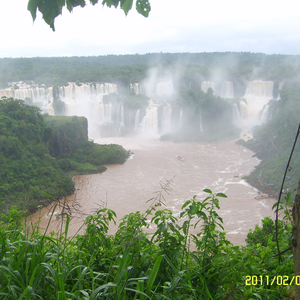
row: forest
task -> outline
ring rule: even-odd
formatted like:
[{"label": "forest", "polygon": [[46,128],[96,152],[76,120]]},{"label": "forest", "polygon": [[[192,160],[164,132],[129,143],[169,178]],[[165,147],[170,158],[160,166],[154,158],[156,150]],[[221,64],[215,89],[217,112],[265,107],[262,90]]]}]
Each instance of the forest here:
[{"label": "forest", "polygon": [[[47,86],[59,86],[68,85],[68,82],[113,82],[125,85],[143,80],[147,75],[148,70],[152,67],[157,67],[168,70],[172,73],[177,73],[179,69],[184,74],[182,82],[185,81],[192,85],[196,78],[202,78],[206,80],[212,80],[216,74],[221,75],[231,81],[242,89],[245,81],[256,79],[278,81],[297,80],[299,75],[300,61],[300,56],[294,55],[268,55],[261,53],[239,52],[216,52],[214,53],[155,53],[128,55],[113,55],[86,57],[49,57],[21,58],[0,58],[0,88],[7,87],[9,82],[32,81],[38,84],[44,84]],[[237,97],[241,95],[236,94]]]},{"label": "forest", "polygon": [[12,205],[31,212],[35,211],[39,205],[43,206],[73,193],[74,189],[74,184],[70,175],[102,172],[106,170],[103,164],[124,163],[129,154],[120,145],[98,145],[88,140],[87,129],[87,120],[83,117],[70,117],[42,115],[38,107],[26,105],[24,101],[9,98],[0,100],[0,162],[1,166],[0,173],[0,212],[7,212]]},{"label": "forest", "polygon": [[[255,156],[259,158],[261,162],[250,175],[246,177],[246,180],[261,191],[271,195],[276,198],[278,197],[287,163],[296,137],[299,125],[300,105],[299,100],[300,86],[297,85],[284,88],[280,92],[281,99],[277,101],[272,101],[270,106],[272,117],[270,121],[253,129],[253,139],[246,142],[242,140],[236,142],[247,147],[255,152]],[[284,190],[295,191],[300,177],[300,144],[298,140],[289,167],[286,180],[285,181]]]}]

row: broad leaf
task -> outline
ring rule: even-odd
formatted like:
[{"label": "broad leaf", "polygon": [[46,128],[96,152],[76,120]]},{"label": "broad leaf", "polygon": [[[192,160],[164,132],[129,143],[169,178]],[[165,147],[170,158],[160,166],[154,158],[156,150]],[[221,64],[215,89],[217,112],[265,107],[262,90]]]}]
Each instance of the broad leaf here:
[{"label": "broad leaf", "polygon": [[212,191],[209,189],[204,189],[203,191],[207,193],[212,194]]},{"label": "broad leaf", "polygon": [[148,17],[150,10],[151,12],[151,7],[149,1],[147,0],[137,0],[136,3],[136,10],[145,17]]},{"label": "broad leaf", "polygon": [[129,11],[130,10],[131,10],[133,4],[133,0],[126,0],[121,6],[121,7],[125,13],[125,15],[127,15]]},{"label": "broad leaf", "polygon": [[216,197],[220,197],[227,198],[227,195],[223,193],[218,193],[217,192]]},{"label": "broad leaf", "polygon": [[36,18],[36,11],[40,1],[42,0],[29,0],[28,3],[27,8],[30,12],[32,16],[33,20],[34,22]]}]

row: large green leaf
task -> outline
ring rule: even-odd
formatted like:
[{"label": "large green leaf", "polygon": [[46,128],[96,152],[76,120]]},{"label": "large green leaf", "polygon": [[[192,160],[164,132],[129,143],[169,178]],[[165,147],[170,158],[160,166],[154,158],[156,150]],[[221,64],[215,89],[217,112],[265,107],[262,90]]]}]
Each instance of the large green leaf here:
[{"label": "large green leaf", "polygon": [[216,197],[220,197],[227,198],[227,195],[223,193],[218,193],[217,192]]},{"label": "large green leaf", "polygon": [[34,22],[36,18],[36,11],[40,1],[42,0],[29,0],[28,3],[27,8],[30,12],[32,16],[33,20]]},{"label": "large green leaf", "polygon": [[145,17],[148,17],[150,10],[151,12],[151,8],[150,4],[148,0],[137,0],[136,3],[136,7],[137,11]]},{"label": "large green leaf", "polygon": [[204,189],[203,191],[207,193],[212,194],[212,191],[209,189]]},{"label": "large green leaf", "polygon": [[122,3],[121,7],[124,11],[126,15],[128,14],[129,10],[131,10],[133,4],[133,0],[127,0],[123,3]]}]

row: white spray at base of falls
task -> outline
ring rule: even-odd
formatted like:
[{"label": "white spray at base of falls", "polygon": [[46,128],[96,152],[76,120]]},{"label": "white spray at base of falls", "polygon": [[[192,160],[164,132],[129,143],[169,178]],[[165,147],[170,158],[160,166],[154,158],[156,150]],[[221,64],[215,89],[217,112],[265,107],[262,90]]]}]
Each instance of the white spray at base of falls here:
[{"label": "white spray at base of falls", "polygon": [[167,104],[163,106],[162,113],[161,128],[160,133],[162,134],[169,133],[171,129],[171,120],[172,108],[170,104],[168,102]]},{"label": "white spray at base of falls", "polygon": [[138,132],[139,133],[143,135],[143,137],[147,137],[151,138],[152,137],[156,137],[158,133],[158,116],[157,112],[158,108],[158,105],[153,103],[154,102],[150,101],[149,104],[146,109],[146,113],[141,122],[139,125]]},{"label": "white spray at base of falls", "polygon": [[258,80],[254,81],[248,82],[245,94],[239,104],[239,111],[236,104],[233,105],[233,121],[235,125],[240,127],[244,129],[251,130],[254,126],[259,125],[263,123],[268,121],[268,110],[269,106],[268,104],[271,99],[273,99],[273,81],[264,81]]}]

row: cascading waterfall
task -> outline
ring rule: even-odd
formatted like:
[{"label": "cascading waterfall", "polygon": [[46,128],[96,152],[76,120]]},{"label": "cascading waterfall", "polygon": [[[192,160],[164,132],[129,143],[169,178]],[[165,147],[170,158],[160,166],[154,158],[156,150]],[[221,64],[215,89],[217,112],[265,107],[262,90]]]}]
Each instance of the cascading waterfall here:
[{"label": "cascading waterfall", "polygon": [[0,90],[0,100],[3,96],[4,97],[10,98],[13,97],[13,90],[9,89],[4,89],[6,90]]},{"label": "cascading waterfall", "polygon": [[203,81],[201,84],[201,90],[202,90],[206,93],[208,89],[208,88],[212,88],[213,91],[214,89],[214,82],[208,81]]},{"label": "cascading waterfall", "polygon": [[141,91],[140,87],[141,87],[139,83],[131,83],[130,86],[130,90],[132,90],[136,93],[134,94],[143,94]]},{"label": "cascading waterfall", "polygon": [[269,107],[270,107],[269,105],[265,105],[262,110],[260,118],[260,120],[263,124],[264,123],[268,122],[269,118]]},{"label": "cascading waterfall", "polygon": [[239,112],[240,112],[239,118],[237,118],[237,114],[235,112],[237,109],[236,104],[233,105],[234,112],[233,116],[233,122],[238,125],[244,128],[250,129],[254,126],[259,125],[268,120],[268,103],[273,97],[273,81],[262,81],[258,80],[249,82],[248,82],[245,94],[243,98],[245,100],[240,100],[239,104],[240,108]]},{"label": "cascading waterfall", "polygon": [[105,123],[112,122],[112,104],[110,103],[106,104],[102,103],[101,102],[99,106],[100,110],[100,124]]},{"label": "cascading waterfall", "polygon": [[[89,122],[89,127],[93,124],[97,126],[109,122],[115,122],[119,126],[124,126],[126,119],[124,113],[124,108],[122,104],[102,103],[103,96],[109,93],[117,93],[117,84],[105,83],[79,84],[71,83],[67,86],[58,88],[31,86],[20,83],[18,89],[9,88],[11,89],[0,90],[0,96],[12,97],[19,99],[31,98],[34,105],[39,106],[44,112],[54,115],[53,105],[54,101],[60,101],[64,102],[66,115],[70,116],[74,115],[81,116],[85,116]],[[245,94],[239,105],[233,103],[233,122],[243,126],[247,123],[252,123],[252,125],[257,125],[268,120],[268,101],[273,98],[273,82],[269,81],[256,81],[248,82]],[[153,97],[158,103],[165,96],[171,96],[174,92],[173,81],[154,81],[130,84],[136,94],[143,93],[149,96],[153,95],[163,97],[161,98]],[[141,110],[136,112],[134,121],[135,131],[141,133],[150,131],[154,133],[158,133],[158,117],[157,112],[159,104],[154,104],[152,100],[146,110],[146,114],[141,121]],[[160,134],[170,133],[172,108],[170,104],[163,104],[161,116],[160,130]],[[233,98],[233,83],[225,80],[222,84],[222,96],[226,98]],[[211,81],[203,81],[200,86],[205,93],[209,88],[214,89],[215,84]],[[183,110],[181,109],[178,116],[179,120],[175,127],[181,128],[183,121]],[[199,121],[200,131],[203,132],[202,119],[201,110],[199,113]],[[280,82],[279,90],[283,84]]]},{"label": "cascading waterfall", "polygon": [[182,128],[183,122],[183,111],[181,108],[179,116],[179,128]]},{"label": "cascading waterfall", "polygon": [[241,118],[240,113],[238,107],[236,103],[234,103],[233,106],[233,122],[234,124],[238,124]]},{"label": "cascading waterfall", "polygon": [[248,108],[247,104],[243,101],[240,101],[240,117],[241,121],[243,119],[247,119],[248,117]]},{"label": "cascading waterfall", "polygon": [[203,132],[203,128],[202,119],[201,109],[199,107],[199,120],[200,132],[204,133]]},{"label": "cascading waterfall", "polygon": [[233,85],[233,83],[228,81],[224,81],[222,84],[222,92],[221,97],[226,98],[234,98]]},{"label": "cascading waterfall", "polygon": [[125,120],[124,109],[123,104],[120,104],[118,107],[118,115],[117,113],[118,119],[117,121],[118,123],[121,127],[125,125]]},{"label": "cascading waterfall", "polygon": [[168,102],[163,108],[162,112],[161,129],[161,134],[169,133],[171,128],[171,120],[172,108],[170,104]]},{"label": "cascading waterfall", "polygon": [[145,136],[150,136],[157,135],[158,129],[158,114],[157,116],[158,105],[154,104],[150,101],[150,102],[147,108],[146,109],[146,113],[141,122],[139,126],[139,128],[138,132],[143,134]]},{"label": "cascading waterfall", "polygon": [[139,108],[136,112],[135,117],[135,121],[134,125],[135,123],[134,127],[136,133],[137,132],[139,131],[140,119],[140,110]]}]

